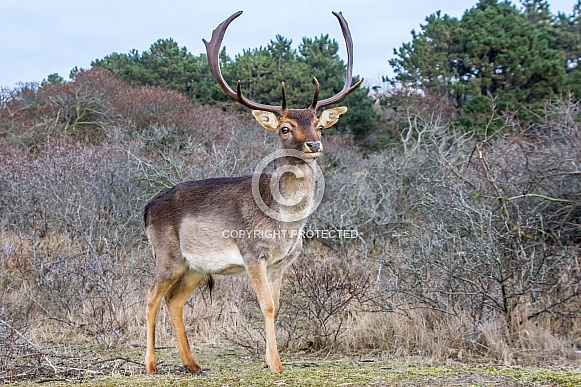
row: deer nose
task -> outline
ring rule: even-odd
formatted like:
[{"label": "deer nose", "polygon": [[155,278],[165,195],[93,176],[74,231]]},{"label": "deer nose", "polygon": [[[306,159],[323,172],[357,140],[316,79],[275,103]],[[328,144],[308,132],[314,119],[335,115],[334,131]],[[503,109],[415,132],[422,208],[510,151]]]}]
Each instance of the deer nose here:
[{"label": "deer nose", "polygon": [[321,148],[321,142],[319,141],[315,141],[317,142],[307,142],[305,143],[310,152],[319,152]]}]

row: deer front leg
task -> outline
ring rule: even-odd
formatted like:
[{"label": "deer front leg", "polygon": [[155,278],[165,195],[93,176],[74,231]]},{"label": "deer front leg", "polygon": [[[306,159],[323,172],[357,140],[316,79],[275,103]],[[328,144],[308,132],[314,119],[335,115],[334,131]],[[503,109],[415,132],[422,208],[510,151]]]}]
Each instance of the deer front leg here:
[{"label": "deer front leg", "polygon": [[271,273],[269,279],[272,296],[273,300],[274,308],[274,317],[275,323],[277,318],[279,310],[279,302],[283,276],[283,270],[281,270]]},{"label": "deer front leg", "polygon": [[272,372],[281,372],[283,369],[277,347],[275,328],[275,317],[276,315],[275,304],[267,276],[266,263],[263,259],[259,259],[246,262],[246,267],[249,277],[257,296],[258,301],[265,320],[266,344],[266,362],[269,366]]}]

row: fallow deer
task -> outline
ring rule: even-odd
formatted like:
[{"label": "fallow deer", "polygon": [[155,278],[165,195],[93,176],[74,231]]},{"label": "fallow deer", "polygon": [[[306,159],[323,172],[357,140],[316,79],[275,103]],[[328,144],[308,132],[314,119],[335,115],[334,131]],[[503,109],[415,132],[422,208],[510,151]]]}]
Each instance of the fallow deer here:
[{"label": "fallow deer", "polygon": [[[214,30],[210,42],[204,41],[211,71],[226,94],[233,100],[253,109],[252,113],[260,125],[279,136],[279,146],[286,154],[277,161],[279,173],[250,176],[217,178],[180,183],[155,197],[144,208],[144,218],[146,230],[156,262],[156,276],[148,292],[147,313],[147,347],[145,360],[146,372],[150,374],[157,371],[154,351],[156,318],[162,297],[165,299],[175,330],[181,360],[192,374],[205,374],[193,356],[186,335],[182,314],[184,303],[203,280],[211,283],[211,275],[232,275],[246,271],[256,294],[266,324],[266,363],[274,373],[282,370],[275,334],[275,322],[278,311],[283,270],[298,256],[302,246],[302,230],[306,221],[304,216],[313,205],[315,185],[315,173],[312,165],[322,153],[321,130],[333,126],[348,108],[338,107],[328,109],[317,115],[317,109],[339,102],[362,83],[363,79],[352,86],[352,41],[347,24],[341,13],[332,12],[339,20],[347,47],[348,59],[347,70],[343,89],[335,96],[318,101],[319,85],[316,79],[314,97],[308,109],[287,109],[286,92],[282,83],[282,106],[265,105],[251,101],[242,94],[239,80],[235,93],[222,77],[219,64],[219,52],[226,29],[233,20],[241,15],[241,11],[232,15]],[[250,232],[233,238],[224,233],[228,230],[261,231],[259,235]],[[301,199],[290,205],[278,203],[276,193],[287,199],[292,197]],[[266,214],[258,205],[256,200],[263,200],[272,213]],[[295,168],[295,173],[286,173],[290,167]]]}]

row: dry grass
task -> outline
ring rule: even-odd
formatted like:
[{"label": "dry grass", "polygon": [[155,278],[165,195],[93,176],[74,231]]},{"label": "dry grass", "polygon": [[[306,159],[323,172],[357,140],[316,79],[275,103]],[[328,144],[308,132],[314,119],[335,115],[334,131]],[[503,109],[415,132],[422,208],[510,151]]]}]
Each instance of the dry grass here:
[{"label": "dry grass", "polygon": [[[171,385],[189,385],[193,382],[203,386],[226,386],[230,385],[261,386],[283,385],[322,386],[352,385],[359,386],[550,386],[577,386],[581,381],[581,371],[565,368],[542,368],[497,366],[486,364],[470,365],[457,361],[440,362],[425,361],[417,357],[409,357],[402,361],[377,354],[283,354],[282,359],[285,370],[279,374],[272,374],[265,367],[261,356],[250,355],[237,347],[218,346],[209,344],[198,344],[193,351],[208,374],[204,377],[193,376],[177,363],[178,354],[174,347],[162,347],[157,351],[162,357],[159,373],[153,376],[145,376],[141,363],[142,349],[129,346],[124,349],[96,353],[87,349],[81,350],[68,349],[68,358],[77,360],[77,367],[62,368],[58,374],[19,381],[18,385],[39,384],[57,386],[75,384],[102,386],[121,386],[144,385],[152,386]],[[65,348],[60,348],[64,355]]]}]

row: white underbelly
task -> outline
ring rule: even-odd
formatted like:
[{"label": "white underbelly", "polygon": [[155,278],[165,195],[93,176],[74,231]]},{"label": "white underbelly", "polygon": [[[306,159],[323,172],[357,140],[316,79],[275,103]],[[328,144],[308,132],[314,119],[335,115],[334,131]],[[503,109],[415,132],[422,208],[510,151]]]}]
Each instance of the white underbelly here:
[{"label": "white underbelly", "polygon": [[[184,219],[180,226],[179,235],[181,252],[190,269],[201,273],[220,274],[228,275],[242,273],[245,269],[244,260],[237,244],[237,239],[229,237],[223,230],[228,230],[228,223],[215,218],[193,216]],[[266,259],[267,270],[276,270],[287,265],[290,255],[296,256],[296,254],[290,254],[301,238],[282,238],[273,243],[268,237],[266,243],[259,246],[261,258]]]},{"label": "white underbelly", "polygon": [[191,217],[183,219],[180,229],[180,246],[182,254],[188,263],[190,269],[196,271],[204,273],[221,274],[234,274],[239,273],[245,270],[244,261],[235,240],[224,237],[224,229],[227,229],[225,225],[211,218],[202,218]]},{"label": "white underbelly", "polygon": [[245,271],[244,261],[236,244],[231,246],[223,247],[219,249],[207,249],[199,248],[194,251],[184,251],[182,248],[182,252],[191,270],[199,272],[215,274],[235,274]]}]

